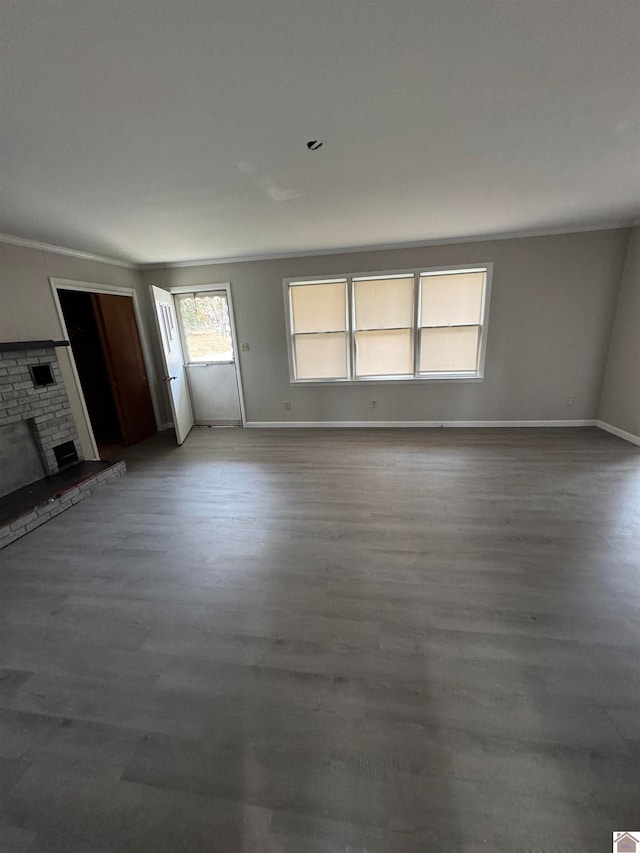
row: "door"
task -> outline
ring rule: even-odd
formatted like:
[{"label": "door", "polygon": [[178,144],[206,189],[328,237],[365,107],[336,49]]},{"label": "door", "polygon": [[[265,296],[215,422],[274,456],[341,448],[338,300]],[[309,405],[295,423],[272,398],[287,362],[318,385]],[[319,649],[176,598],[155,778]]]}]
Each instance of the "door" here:
[{"label": "door", "polygon": [[183,340],[183,348],[195,423],[205,425],[242,425],[242,419],[236,354],[228,289],[222,287],[187,293],[180,292],[174,296]]},{"label": "door", "polygon": [[156,433],[156,423],[132,298],[128,296],[95,293],[91,296],[99,336],[101,341],[122,438],[124,445],[132,445]]},{"label": "door", "polygon": [[151,284],[150,288],[156,311],[156,318],[165,373],[163,379],[167,383],[177,443],[182,445],[194,423],[178,327],[173,298],[173,296],[168,292]]}]

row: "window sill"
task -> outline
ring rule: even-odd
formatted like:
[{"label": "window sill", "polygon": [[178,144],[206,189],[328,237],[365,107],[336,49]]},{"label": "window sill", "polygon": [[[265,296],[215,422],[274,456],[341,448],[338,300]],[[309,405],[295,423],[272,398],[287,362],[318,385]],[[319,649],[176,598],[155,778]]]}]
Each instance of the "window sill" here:
[{"label": "window sill", "polygon": [[290,380],[290,386],[303,386],[322,387],[345,386],[352,387],[366,385],[405,385],[437,383],[480,383],[484,381],[484,376],[447,375],[447,376],[414,377],[385,379],[365,378],[355,380],[351,379],[321,380]]}]

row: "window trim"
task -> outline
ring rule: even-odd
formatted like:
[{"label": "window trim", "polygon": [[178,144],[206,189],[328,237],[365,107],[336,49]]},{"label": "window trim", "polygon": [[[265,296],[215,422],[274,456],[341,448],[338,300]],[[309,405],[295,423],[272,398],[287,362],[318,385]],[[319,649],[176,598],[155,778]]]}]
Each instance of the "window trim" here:
[{"label": "window trim", "polygon": [[[327,276],[292,277],[283,279],[283,287],[289,370],[290,385],[319,386],[351,386],[373,384],[378,385],[387,384],[445,382],[472,383],[484,381],[493,270],[493,262],[480,262],[472,264],[464,264],[366,272],[343,273]],[[453,274],[486,271],[484,294],[479,324],[479,346],[477,371],[420,373],[421,325],[421,294],[420,277],[432,275]],[[411,275],[414,279],[414,309],[413,326],[411,330],[414,360],[414,374],[355,377],[355,330],[354,325],[355,311],[353,282],[358,279],[389,278]],[[291,287],[298,285],[337,283],[346,282],[347,300],[347,327],[345,333],[347,337],[347,378],[296,379],[295,356]]]}]

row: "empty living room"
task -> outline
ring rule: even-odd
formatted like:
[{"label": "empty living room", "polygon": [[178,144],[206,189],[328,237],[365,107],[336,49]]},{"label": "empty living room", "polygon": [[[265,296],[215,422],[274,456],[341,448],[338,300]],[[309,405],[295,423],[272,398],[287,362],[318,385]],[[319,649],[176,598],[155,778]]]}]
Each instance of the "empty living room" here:
[{"label": "empty living room", "polygon": [[0,853],[640,853],[640,0],[0,0]]}]

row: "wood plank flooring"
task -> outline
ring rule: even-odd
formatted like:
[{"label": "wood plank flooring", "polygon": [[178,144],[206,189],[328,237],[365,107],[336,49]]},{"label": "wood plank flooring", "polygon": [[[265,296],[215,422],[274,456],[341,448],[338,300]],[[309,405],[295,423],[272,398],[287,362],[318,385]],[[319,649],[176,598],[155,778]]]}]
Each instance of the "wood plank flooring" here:
[{"label": "wood plank flooring", "polygon": [[611,832],[640,826],[640,451],[598,430],[196,430],[179,449],[160,435],[127,452],[128,476],[0,553],[0,850],[5,853],[390,853],[610,850]]}]

